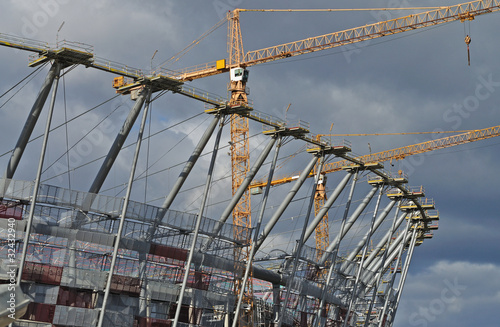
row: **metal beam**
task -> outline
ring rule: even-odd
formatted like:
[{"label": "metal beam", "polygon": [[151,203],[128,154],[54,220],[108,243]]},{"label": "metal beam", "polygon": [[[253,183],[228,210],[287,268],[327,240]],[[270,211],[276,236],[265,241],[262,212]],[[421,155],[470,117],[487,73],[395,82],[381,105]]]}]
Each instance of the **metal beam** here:
[{"label": "metal beam", "polygon": [[[288,300],[292,286],[297,285],[293,283],[294,281],[299,259],[302,251],[305,235],[309,220],[309,217],[313,208],[317,187],[319,180],[321,171],[325,160],[324,155],[321,155],[320,163],[317,168],[317,172],[315,177],[314,184],[311,191],[310,199],[301,234],[299,239],[297,242],[295,250],[293,254],[292,270],[290,274],[290,279],[286,289],[286,294],[285,294],[283,307],[278,321],[278,327],[282,326],[284,317],[287,313]],[[300,285],[300,283],[297,284]]]},{"label": "metal beam", "polygon": [[141,110],[145,100],[148,92],[146,89],[142,89],[139,93],[138,97],[133,107],[125,121],[121,129],[117,135],[114,142],[111,147],[103,163],[88,192],[94,194],[98,194],[121,149]]},{"label": "metal beam", "polygon": [[[7,186],[7,179],[12,179],[31,135],[42,110],[50,91],[54,81],[59,75],[61,69],[60,64],[54,63],[50,69],[40,90],[33,106],[23,128],[13,152],[9,160],[4,176],[5,182]],[[2,192],[1,196],[3,196],[4,190],[2,187],[1,193]]]},{"label": "metal beam", "polygon": [[[201,154],[209,140],[217,125],[220,117],[215,116],[205,131],[181,172],[178,177],[173,187],[170,191],[165,200],[156,217],[145,234],[144,241],[150,243],[158,225],[164,217],[191,171]],[[143,316],[147,306],[146,302],[147,284],[147,280],[145,277],[147,265],[147,257],[145,253],[139,253],[139,275],[142,280],[139,301],[139,314]]]},{"label": "metal beam", "polygon": [[[325,306],[326,297],[328,294],[327,290],[330,288],[330,281],[333,275],[338,249],[334,248],[335,250],[332,255],[331,262],[325,282],[323,286],[319,305],[316,313],[314,317],[315,321],[313,325],[319,327],[325,325],[325,317],[321,313],[326,309]],[[345,208],[344,209],[344,213],[341,224],[340,233],[342,234],[346,221],[352,200],[354,192],[355,187],[358,179],[358,170],[354,170],[354,178],[352,182]],[[326,263],[328,256],[326,252],[325,253],[320,261]]]},{"label": "metal beam", "polygon": [[298,179],[283,201],[274,214],[264,229],[255,245],[256,251],[260,248],[281,216],[292,200],[309,175],[309,174],[319,158],[315,155],[300,175]]},{"label": "metal beam", "polygon": [[[271,186],[271,182],[273,178],[276,165],[280,148],[282,144],[282,136],[278,134],[277,144],[275,149],[275,153],[271,164],[268,176],[268,182],[264,191],[263,198],[257,223],[254,231],[253,244],[257,242],[260,231],[261,226]],[[253,260],[255,255],[255,248],[256,247],[252,246],[250,252],[245,271],[244,277],[243,277],[241,289],[245,291],[246,286],[252,267]],[[232,327],[236,327],[237,324],[242,301],[243,300],[244,292],[240,292],[236,308]],[[279,303],[279,297],[274,297],[276,290],[275,284],[273,284],[273,299],[275,309],[276,307],[276,303]],[[279,285],[277,285],[278,291],[279,293]]]},{"label": "metal beam", "polygon": [[353,174],[352,172],[348,172],[342,180],[337,186],[325,203],[307,229],[304,238],[304,244],[308,240],[315,230],[317,226],[331,207],[343,190],[349,181]]},{"label": "metal beam", "polygon": [[[351,296],[343,327],[348,327],[349,319],[350,314],[356,302],[356,296],[362,270],[363,262],[364,261],[369,242],[369,237],[368,237],[364,245],[363,251],[357,272],[353,287],[351,292]],[[373,233],[374,227],[375,222],[379,206],[384,188],[381,186],[379,186],[379,193],[376,204],[373,214],[368,235],[369,236]]]},{"label": "metal beam", "polygon": [[[269,154],[274,145],[277,137],[273,136],[252,167],[245,177],[243,181],[236,191],[232,198],[230,202],[222,214],[220,218],[213,231],[214,236],[218,234],[229,217],[231,213],[240,200],[243,195],[248,189],[248,187]],[[206,251],[213,240],[214,237],[210,237],[203,248],[203,251]]]},{"label": "metal beam", "polygon": [[26,226],[19,268],[16,282],[17,286],[20,286],[26,258],[32,225],[40,183],[40,178],[43,170],[43,166],[48,140],[57,92],[57,88],[59,79],[59,74],[61,69],[61,65],[58,61],[53,64],[53,70],[55,82],[48,114],[41,151],[38,166],[37,173],[33,190],[33,194]]},{"label": "metal beam", "polygon": [[374,260],[381,250],[388,242],[392,236],[393,232],[393,230],[396,230],[401,224],[405,219],[407,217],[407,213],[403,213],[394,221],[393,228],[386,233],[376,246],[371,252],[369,256],[365,262],[363,267],[366,268]]},{"label": "metal beam", "polygon": [[[348,263],[349,262],[354,260],[354,259],[359,253],[363,247],[369,239],[382,223],[385,219],[394,206],[398,200],[392,200],[384,209],[378,217],[373,226],[373,229],[368,231],[366,235],[360,240],[355,249],[350,252],[342,266],[341,271],[345,269]],[[404,218],[404,214],[402,217]]]},{"label": "metal beam", "polygon": [[176,182],[167,196],[158,214],[158,222],[162,219],[170,207],[178,193],[191,171],[209,140],[215,129],[219,121],[219,117],[215,116],[201,138],[190,157],[185,165]]},{"label": "metal beam", "polygon": [[320,261],[320,265],[324,264],[328,258],[328,254],[335,250],[337,248],[341,241],[368,205],[375,194],[378,188],[374,186],[358,206],[354,212],[349,219],[341,229],[341,231],[335,238],[325,251],[325,253],[322,257]]},{"label": "metal beam", "polygon": [[102,327],[106,310],[107,303],[109,295],[117,257],[122,234],[131,193],[138,160],[147,116],[150,104],[149,102],[151,94],[151,89],[147,89],[147,103],[144,110],[138,135],[133,159],[131,168],[126,192],[120,217],[119,226],[115,237],[113,250],[110,267],[107,278],[102,307],[99,313],[98,327]]},{"label": "metal beam", "polygon": [[416,242],[416,234],[417,230],[416,225],[412,233],[412,237],[411,242],[409,247],[409,251],[406,258],[402,273],[402,275],[399,282],[397,293],[397,295],[394,307],[392,308],[390,326],[392,327],[394,320],[395,315],[399,305],[400,300],[404,285],[406,281],[407,275],[413,254]]},{"label": "metal beam", "polygon": [[184,296],[186,289],[195,250],[198,239],[199,231],[211,184],[214,169],[222,132],[224,124],[223,125],[224,115],[219,118],[220,123],[218,132],[216,138],[208,171],[202,200],[197,218],[196,220],[194,232],[187,260],[185,266],[185,270],[177,305],[173,323],[173,327],[177,327],[181,311]]}]

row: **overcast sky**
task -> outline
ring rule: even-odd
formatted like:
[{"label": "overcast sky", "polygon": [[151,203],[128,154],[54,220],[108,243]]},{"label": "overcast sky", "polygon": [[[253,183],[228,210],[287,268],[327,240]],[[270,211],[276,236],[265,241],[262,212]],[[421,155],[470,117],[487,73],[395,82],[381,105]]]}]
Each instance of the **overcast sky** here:
[{"label": "overcast sky", "polygon": [[[465,23],[455,22],[386,37],[358,44],[251,67],[249,80],[250,96],[256,109],[283,119],[302,119],[309,122],[312,133],[329,133],[333,122],[333,133],[364,133],[454,131],[485,128],[498,124],[500,92],[499,41],[499,13],[490,13]],[[439,231],[416,250],[398,313],[395,326],[498,326],[497,312],[500,305],[500,226],[498,208],[500,176],[496,170],[500,159],[498,139],[494,138],[408,158],[385,167],[389,170],[405,169],[412,185],[424,185],[427,197],[434,199],[441,218]],[[222,19],[227,11],[237,8],[332,8],[331,1],[245,1],[241,0],[153,1],[125,1],[11,0],[2,2],[0,32],[52,43],[66,39],[92,45],[97,56],[149,71],[183,49]],[[318,13],[242,13],[241,24],[244,50],[248,51],[410,14],[414,11],[373,11],[364,12]],[[156,161],[168,159],[169,164],[153,166],[152,171],[166,169],[159,178],[149,178],[147,192],[160,193],[176,178],[175,165],[184,161],[208,123],[202,103],[168,93],[154,103],[151,130],[157,131],[185,120],[182,124],[173,126],[155,143],[151,142],[149,162],[141,162],[142,169]],[[54,125],[75,116],[114,96],[111,74],[78,67],[66,75],[58,95],[58,111]],[[69,145],[86,135],[95,124],[109,114],[108,123],[87,135],[91,149],[75,148],[70,166],[74,167],[104,155],[132,102],[120,96],[100,107],[70,127]],[[45,68],[0,110],[2,136],[1,155],[13,148],[46,72]],[[170,69],[179,69],[227,57],[226,48],[227,29],[225,25],[211,34]],[[35,70],[28,67],[28,54],[4,47],[0,50],[1,94]],[[424,141],[436,136],[422,135],[350,137],[354,153],[365,154]],[[45,182],[86,190],[91,183],[87,176],[94,174],[100,161],[77,170],[70,180],[66,174]],[[46,179],[67,168],[67,161],[57,160],[66,148],[65,132],[63,127],[49,149],[48,162],[59,162],[44,173]],[[386,1],[355,3],[372,8],[452,5],[459,2],[447,0],[411,1]],[[33,180],[41,141],[31,142],[16,178]],[[120,157],[104,188],[125,182],[134,147],[128,147]],[[191,85],[225,96],[229,76],[225,75],[194,81]],[[287,164],[288,172],[302,169],[310,157],[302,153]],[[134,194],[136,200],[155,201],[155,196],[144,191],[146,181],[142,179],[142,190]],[[192,193],[186,192],[180,206],[191,210],[189,200],[197,197],[202,190],[196,189]],[[260,136],[252,140],[256,155],[268,139]],[[228,177],[229,164],[218,166],[217,179]],[[335,1],[335,8],[352,8],[352,1]],[[468,33],[471,37],[469,66],[464,38]],[[251,135],[261,133],[261,126],[252,126]],[[200,172],[208,166],[208,160],[203,159],[199,165]],[[213,192],[228,195],[227,188],[220,187]],[[39,135],[43,129],[41,118],[34,135]],[[136,134],[131,133],[127,145],[136,140]],[[222,144],[227,144],[229,136],[226,130]],[[335,187],[336,178],[332,176],[330,190]],[[8,157],[2,156],[1,162],[4,167]],[[188,187],[202,184],[191,181]]]}]

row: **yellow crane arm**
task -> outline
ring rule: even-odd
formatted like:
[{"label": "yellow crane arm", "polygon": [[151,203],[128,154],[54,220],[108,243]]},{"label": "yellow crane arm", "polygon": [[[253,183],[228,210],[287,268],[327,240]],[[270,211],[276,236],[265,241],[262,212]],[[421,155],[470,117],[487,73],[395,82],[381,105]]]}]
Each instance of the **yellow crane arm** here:
[{"label": "yellow crane arm", "polygon": [[[221,60],[189,68],[179,72],[174,77],[183,81],[201,78],[226,72],[235,67],[240,66],[246,67],[299,55],[346,45],[412,30],[458,20],[472,20],[476,16],[500,10],[500,0],[479,0],[423,12],[385,21],[375,23],[309,38],[252,51],[245,52],[240,62],[234,62],[230,65]],[[243,9],[237,9],[234,11],[246,11]]]},{"label": "yellow crane arm", "polygon": [[[474,130],[464,133],[415,144],[362,156],[353,157],[353,161],[357,161],[366,164],[386,161],[403,159],[408,156],[432,151],[440,149],[500,136],[500,125],[482,129]],[[344,167],[353,163],[348,159],[343,160],[337,161],[325,164],[322,171],[323,174],[331,173],[340,170]],[[271,181],[272,186],[290,182],[297,178],[295,175],[281,178]],[[250,185],[250,188],[263,187],[267,185],[267,182],[257,182]],[[314,175],[310,173],[310,178]]]}]

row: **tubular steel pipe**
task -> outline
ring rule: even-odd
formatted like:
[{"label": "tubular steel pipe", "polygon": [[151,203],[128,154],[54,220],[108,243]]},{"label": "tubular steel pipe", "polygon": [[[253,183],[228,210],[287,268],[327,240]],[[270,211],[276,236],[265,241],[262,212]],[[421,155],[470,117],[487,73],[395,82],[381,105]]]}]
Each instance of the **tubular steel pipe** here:
[{"label": "tubular steel pipe", "polygon": [[[275,153],[271,164],[268,176],[268,180],[263,196],[263,200],[261,206],[257,224],[254,232],[253,245],[257,242],[266,206],[269,193],[271,186],[271,182],[273,178],[274,172],[276,165],[280,148],[281,148],[282,136],[278,135]],[[245,290],[246,286],[249,276],[255,254],[255,250],[254,246],[252,246],[245,271],[242,283],[241,289]],[[234,316],[232,327],[236,327],[243,298],[244,292],[241,292],[239,296]],[[273,297],[273,301],[278,300]]]},{"label": "tubular steel pipe", "polygon": [[143,106],[145,99],[147,95],[145,89],[142,89],[133,107],[125,121],[121,129],[117,135],[114,142],[111,147],[98,173],[89,189],[88,193],[97,194],[100,190],[119,153]]},{"label": "tubular steel pipe", "polygon": [[[231,213],[248,187],[262,165],[272,149],[277,139],[273,137],[269,142],[258,158],[233,196],[230,202],[222,214],[214,229],[212,233],[214,235],[218,235],[218,234],[229,217]],[[203,247],[202,252],[207,251],[215,236],[211,236],[206,242]]]},{"label": "tubular steel pipe", "polygon": [[55,82],[53,91],[44,134],[42,146],[39,160],[37,173],[34,185],[32,198],[27,223],[25,228],[25,232],[21,257],[16,284],[18,286],[20,286],[26,258],[32,223],[40,184],[40,180],[43,168],[43,167],[50,129],[56,98],[60,72],[61,68],[61,64],[56,61],[53,65],[54,70],[50,70],[55,74],[54,78]]},{"label": "tubular steel pipe", "polygon": [[[320,327],[324,325],[324,319],[321,314],[325,305],[327,290],[330,286],[330,281],[332,277],[335,265],[337,255],[334,251],[331,264],[329,268],[325,284],[322,288],[322,291],[320,301],[317,312],[315,316],[316,326]],[[354,173],[354,177],[351,186],[346,204],[340,230],[340,232],[342,235],[352,200],[354,192],[358,177],[358,169]],[[326,263],[327,258],[326,253],[320,261]]]},{"label": "tubular steel pipe", "polygon": [[347,173],[343,180],[338,184],[336,188],[331,195],[327,200],[307,229],[304,238],[305,243],[313,233],[320,222],[342,192],[352,176],[352,173]]},{"label": "tubular steel pipe", "polygon": [[[167,196],[162,206],[159,210],[157,215],[145,234],[144,241],[150,243],[158,224],[164,217],[181,188],[201,154],[212,135],[219,121],[219,117],[215,116],[205,131],[177,179],[173,187]],[[146,292],[147,282],[142,282],[139,300],[139,313],[143,315],[146,308]],[[140,276],[144,276],[146,272],[146,253],[139,253],[139,272]]]},{"label": "tubular steel pipe", "polygon": [[348,221],[343,220],[342,228],[339,234],[335,238],[325,251],[325,252],[320,261],[320,265],[323,265],[327,259],[328,253],[333,252],[337,248],[341,241],[345,236],[350,229],[370,202],[378,189],[374,186],[358,206],[351,216]]},{"label": "tubular steel pipe", "polygon": [[394,320],[395,315],[399,305],[400,300],[404,285],[406,281],[408,271],[410,263],[413,256],[413,254],[416,242],[416,228],[414,228],[410,245],[408,254],[407,255],[403,269],[401,278],[399,282],[396,301],[395,300],[395,305],[391,313],[391,317],[390,326],[392,327]]},{"label": "tubular steel pipe", "polygon": [[373,234],[378,228],[387,216],[394,206],[397,201],[393,200],[385,207],[385,208],[379,216],[375,222],[373,226],[373,229],[368,232],[358,244],[354,250],[350,253],[346,259],[346,263],[342,265],[341,271],[345,269],[347,265],[347,262],[353,261],[356,256],[358,255],[360,250],[365,246],[366,242],[369,242],[369,240]]},{"label": "tubular steel pipe", "polygon": [[103,323],[113,275],[120,243],[130,197],[140,151],[142,140],[150,103],[151,90],[149,87],[146,91],[147,95],[146,105],[144,110],[142,119],[137,139],[135,151],[130,173],[125,197],[120,217],[119,225],[115,239],[110,268],[108,272],[106,287],[105,286],[103,301],[101,310],[99,313],[98,327],[102,327]]},{"label": "tubular steel pipe", "polygon": [[278,321],[278,327],[281,327],[283,323],[283,318],[286,314],[286,311],[291,288],[294,283],[299,258],[302,251],[303,244],[307,226],[309,221],[309,217],[314,205],[315,195],[320,175],[324,162],[324,156],[322,155],[320,161],[310,197],[310,199],[300,238],[298,240],[295,252],[293,255],[294,259],[293,258],[292,269],[289,282],[287,286],[283,307]]},{"label": "tubular steel pipe", "polygon": [[174,185],[165,200],[158,214],[158,221],[161,221],[173,202],[178,193],[191,171],[209,140],[215,129],[219,121],[219,117],[215,116],[214,118],[204,133],[187,162]]},{"label": "tubular steel pipe", "polygon": [[[353,305],[355,305],[355,300],[357,292],[357,288],[359,283],[362,270],[363,263],[369,243],[370,237],[368,237],[364,245],[363,252],[361,258],[353,287],[351,294],[351,298],[349,302],[349,306],[346,314],[346,318],[344,321],[344,327],[348,327],[349,317],[352,310]],[[382,184],[379,188],[379,194],[371,221],[370,228],[368,235],[370,235],[373,233],[374,227],[375,222],[379,206],[383,191],[383,187]]]},{"label": "tubular steel pipe", "polygon": [[272,217],[268,223],[265,227],[256,244],[255,245],[257,251],[263,243],[279,219],[294,197],[309,175],[311,171],[319,158],[313,156],[313,158],[302,172],[296,182]]},{"label": "tubular steel pipe", "polygon": [[197,218],[195,225],[194,233],[189,253],[185,266],[185,271],[183,280],[179,296],[177,303],[177,306],[173,323],[173,327],[176,327],[178,323],[181,311],[184,294],[187,286],[187,282],[189,277],[191,265],[193,258],[203,215],[210,188],[210,185],[212,181],[213,172],[215,165],[215,160],[217,156],[220,141],[223,128],[223,124],[224,116],[220,116],[220,127],[215,140],[214,148],[206,180],[202,201]]},{"label": "tubular steel pipe", "polygon": [[54,63],[49,71],[32,108],[23,128],[14,150],[12,154],[4,174],[4,180],[11,179],[13,176],[17,168],[24,151],[42,110],[48,96],[51,88],[55,79],[57,79],[56,83],[58,83],[61,66],[59,63]]},{"label": "tubular steel pipe", "polygon": [[365,270],[369,264],[370,265],[379,253],[383,247],[387,244],[392,236],[393,232],[394,231],[398,228],[405,219],[407,217],[407,213],[404,213],[399,216],[399,219],[396,215],[399,213],[396,213],[393,222],[391,229],[387,232],[372,251],[366,260],[363,266]]}]

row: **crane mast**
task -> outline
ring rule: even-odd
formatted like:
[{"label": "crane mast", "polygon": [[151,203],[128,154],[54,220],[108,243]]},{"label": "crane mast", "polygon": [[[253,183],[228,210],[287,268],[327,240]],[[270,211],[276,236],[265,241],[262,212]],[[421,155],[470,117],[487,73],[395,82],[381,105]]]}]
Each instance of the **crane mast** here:
[{"label": "crane mast", "polygon": [[[249,121],[247,117],[233,113],[230,118],[231,148],[232,190],[232,196],[239,189],[249,170]],[[239,18],[239,9],[232,12],[228,12],[228,41],[229,67],[238,66],[241,61],[244,54],[241,33]],[[248,105],[248,100],[246,90],[246,84],[248,77],[248,71],[242,67],[231,68],[230,80],[228,90],[230,94],[229,107],[239,107]],[[239,227],[251,228],[251,214],[250,194],[248,188],[243,194],[233,210],[233,223],[234,227],[233,231],[234,237],[238,240],[243,238],[238,234],[243,230]],[[243,291],[243,304],[246,308],[236,317],[239,326],[253,326],[253,314],[252,305],[253,289],[252,278],[250,278],[243,289],[242,279],[235,279],[235,295],[238,297]],[[249,248],[235,247],[235,258],[236,262],[247,261],[250,255]],[[235,267],[235,269],[241,270],[238,275],[243,275],[243,269]]]}]

